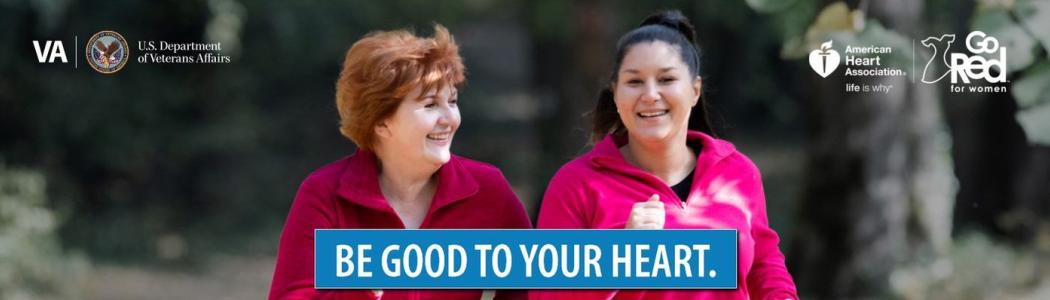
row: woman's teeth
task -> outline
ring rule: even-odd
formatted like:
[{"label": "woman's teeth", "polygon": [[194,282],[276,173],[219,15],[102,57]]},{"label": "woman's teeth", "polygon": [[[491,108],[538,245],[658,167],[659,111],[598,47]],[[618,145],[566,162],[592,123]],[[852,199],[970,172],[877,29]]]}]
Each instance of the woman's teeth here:
[{"label": "woman's teeth", "polygon": [[663,111],[643,112],[636,114],[640,117],[645,118],[657,117],[665,115],[669,113],[669,110],[661,110]]},{"label": "woman's teeth", "polygon": [[449,132],[445,132],[447,133],[432,134],[428,134],[427,137],[428,139],[437,140],[446,140],[450,138],[451,137],[451,133]]}]

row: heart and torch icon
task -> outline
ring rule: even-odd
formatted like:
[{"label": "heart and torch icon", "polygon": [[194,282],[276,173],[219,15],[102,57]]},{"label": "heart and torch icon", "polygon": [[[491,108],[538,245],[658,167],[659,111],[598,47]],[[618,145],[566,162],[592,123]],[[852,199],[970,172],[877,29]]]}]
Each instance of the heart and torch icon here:
[{"label": "heart and torch icon", "polygon": [[830,39],[829,41],[822,43],[820,49],[811,51],[809,57],[809,61],[810,65],[817,74],[825,78],[833,72],[837,68],[840,61],[839,53],[835,50],[831,49],[832,45],[832,41]]}]

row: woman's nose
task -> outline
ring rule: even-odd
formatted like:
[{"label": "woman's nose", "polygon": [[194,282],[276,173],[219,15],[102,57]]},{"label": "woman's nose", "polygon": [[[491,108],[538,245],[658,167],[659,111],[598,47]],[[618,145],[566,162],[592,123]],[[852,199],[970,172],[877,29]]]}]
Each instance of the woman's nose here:
[{"label": "woman's nose", "polygon": [[650,102],[654,102],[660,99],[659,87],[654,82],[648,81],[643,88],[643,92],[641,96],[642,101]]},{"label": "woman's nose", "polygon": [[437,123],[440,125],[449,125],[453,122],[456,117],[457,119],[456,112],[448,105],[442,105],[440,111],[439,117]]}]

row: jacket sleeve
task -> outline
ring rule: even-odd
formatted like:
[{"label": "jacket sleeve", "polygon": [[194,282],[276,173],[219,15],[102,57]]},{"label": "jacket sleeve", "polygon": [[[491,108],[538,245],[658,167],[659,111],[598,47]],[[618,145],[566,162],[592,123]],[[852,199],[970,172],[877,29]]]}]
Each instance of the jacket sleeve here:
[{"label": "jacket sleeve", "polygon": [[[541,229],[591,229],[592,214],[595,207],[582,180],[585,175],[572,171],[571,166],[567,165],[557,172],[550,182],[542,200],[536,228]],[[616,294],[618,290],[549,290],[535,289],[529,291],[529,300],[562,299],[612,299]]]},{"label": "jacket sleeve", "polygon": [[522,203],[513,191],[511,186],[500,171],[498,177],[497,192],[502,200],[503,206],[499,213],[506,214],[505,223],[501,225],[501,228],[514,229],[532,229],[533,225]]},{"label": "jacket sleeve", "polygon": [[586,197],[587,193],[577,175],[570,171],[570,166],[566,166],[557,172],[550,182],[542,200],[537,222],[537,229],[582,229],[591,228],[590,223],[593,206],[588,205],[591,200]]},{"label": "jacket sleeve", "polygon": [[[503,209],[499,210],[501,214],[508,214],[504,224],[501,224],[501,228],[514,229],[533,229],[532,224],[520,200],[514,193],[510,185],[500,171],[498,178],[497,192],[500,198],[504,200],[499,203],[503,203]],[[518,300],[527,299],[527,290],[495,290],[494,299],[503,300],[508,300],[513,299]]]},{"label": "jacket sleeve", "polygon": [[761,177],[757,168],[752,164],[753,169],[751,182],[753,186],[748,190],[753,192],[750,198],[754,201],[753,206],[753,217],[751,221],[751,234],[755,241],[754,262],[748,274],[747,282],[749,293],[753,299],[774,299],[778,300],[791,299],[798,299],[795,283],[785,265],[785,257],[779,249],[779,236],[768,224],[764,192],[761,181]]},{"label": "jacket sleeve", "polygon": [[296,195],[283,229],[279,243],[275,269],[268,299],[330,299],[336,296],[349,299],[375,299],[374,295],[371,291],[363,290],[343,292],[319,292],[314,289],[314,276],[313,272],[314,260],[314,229],[323,228],[334,228],[335,223],[334,214],[331,204],[332,192],[325,187],[321,178],[311,175],[301,185]]}]

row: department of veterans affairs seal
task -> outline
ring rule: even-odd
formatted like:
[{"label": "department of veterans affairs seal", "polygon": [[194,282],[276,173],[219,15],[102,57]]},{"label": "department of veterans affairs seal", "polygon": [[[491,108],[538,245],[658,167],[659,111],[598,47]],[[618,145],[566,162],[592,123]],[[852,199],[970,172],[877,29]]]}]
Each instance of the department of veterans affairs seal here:
[{"label": "department of veterans affairs seal", "polygon": [[100,31],[92,36],[88,41],[86,46],[85,53],[88,64],[95,70],[103,74],[112,74],[122,69],[128,60],[130,50],[127,42],[120,34],[114,31]]}]

